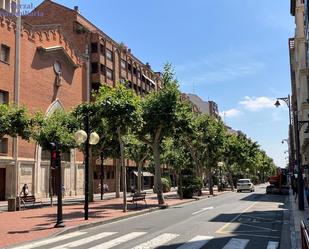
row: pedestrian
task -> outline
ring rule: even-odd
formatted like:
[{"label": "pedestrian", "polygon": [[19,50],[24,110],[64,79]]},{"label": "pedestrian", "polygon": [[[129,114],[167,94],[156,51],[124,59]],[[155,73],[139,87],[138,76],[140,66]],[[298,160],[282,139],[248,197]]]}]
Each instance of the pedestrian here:
[{"label": "pedestrian", "polygon": [[22,188],[21,193],[20,191],[20,195],[27,196],[29,193],[29,189],[27,184],[25,183]]},{"label": "pedestrian", "polygon": [[65,193],[65,188],[63,183],[61,186],[61,190],[62,196],[63,198]]},{"label": "pedestrian", "polygon": [[295,202],[296,202],[298,195],[298,188],[297,179],[295,178],[293,186],[293,193],[295,193]]},{"label": "pedestrian", "polygon": [[309,207],[309,187],[307,184],[305,187],[305,194],[307,201]]}]

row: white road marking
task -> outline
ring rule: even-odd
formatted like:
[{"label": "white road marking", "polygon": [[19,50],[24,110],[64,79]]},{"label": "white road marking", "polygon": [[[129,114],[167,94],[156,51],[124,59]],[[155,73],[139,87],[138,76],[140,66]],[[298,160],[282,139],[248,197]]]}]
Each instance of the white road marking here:
[{"label": "white road marking", "polygon": [[108,249],[112,247],[114,247],[128,241],[143,235],[147,233],[145,232],[134,232],[127,234],[118,238],[114,239],[104,243],[96,245],[96,246],[89,248],[90,249]]},{"label": "white road marking", "polygon": [[14,249],[29,249],[37,247],[41,247],[52,243],[57,242],[68,239],[83,235],[86,232],[75,232],[68,234],[60,236],[59,236],[52,238],[40,241],[31,243],[26,245],[14,247]]},{"label": "white road marking", "polygon": [[153,239],[132,248],[133,249],[153,249],[162,245],[179,236],[178,234],[165,233]]},{"label": "white road marking", "polygon": [[235,217],[229,222],[227,223],[222,227],[220,229],[216,231],[216,233],[223,234],[227,234],[231,233],[229,232],[224,231],[225,228],[229,226],[242,215],[251,208],[259,202],[254,202],[253,204],[248,207]]},{"label": "white road marking", "polygon": [[78,240],[72,241],[68,243],[55,247],[52,248],[54,249],[66,249],[83,245],[99,239],[104,238],[110,236],[114,234],[116,234],[116,232],[104,232],[99,234],[98,234],[84,238]]},{"label": "white road marking", "polygon": [[275,241],[269,241],[267,247],[267,249],[277,249],[279,246],[279,242]]},{"label": "white road marking", "polygon": [[200,210],[193,213],[191,214],[194,215],[202,212],[213,209],[215,207],[208,207],[204,208]]},{"label": "white road marking", "polygon": [[244,249],[248,243],[250,241],[247,239],[239,239],[233,238],[229,240],[229,242],[221,249]]},{"label": "white road marking", "polygon": [[196,236],[189,241],[177,248],[178,249],[198,249],[202,247],[207,243],[214,237],[212,236]]}]

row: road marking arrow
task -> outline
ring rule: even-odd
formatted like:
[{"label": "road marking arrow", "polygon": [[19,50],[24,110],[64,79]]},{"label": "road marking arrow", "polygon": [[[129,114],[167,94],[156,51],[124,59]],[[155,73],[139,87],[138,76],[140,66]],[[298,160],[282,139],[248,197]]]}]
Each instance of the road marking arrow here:
[{"label": "road marking arrow", "polygon": [[202,212],[213,209],[215,207],[208,207],[204,208],[200,210],[193,213],[191,214],[194,215]]}]

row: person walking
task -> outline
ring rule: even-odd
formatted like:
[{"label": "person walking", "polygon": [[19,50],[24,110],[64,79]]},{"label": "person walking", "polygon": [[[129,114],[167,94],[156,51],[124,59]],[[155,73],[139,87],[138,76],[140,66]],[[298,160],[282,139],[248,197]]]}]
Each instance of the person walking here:
[{"label": "person walking", "polygon": [[25,196],[27,196],[29,193],[29,189],[27,184],[25,183],[22,188],[22,189],[20,193],[20,195]]},{"label": "person walking", "polygon": [[293,184],[293,191],[295,198],[294,196],[295,201],[295,203],[298,197],[298,185],[297,178],[295,178]]}]

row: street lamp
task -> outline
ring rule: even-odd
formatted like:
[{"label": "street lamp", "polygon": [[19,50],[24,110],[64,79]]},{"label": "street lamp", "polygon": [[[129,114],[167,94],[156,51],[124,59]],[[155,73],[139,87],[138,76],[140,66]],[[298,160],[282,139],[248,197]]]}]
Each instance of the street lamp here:
[{"label": "street lamp", "polygon": [[[302,173],[301,162],[300,145],[300,141],[299,134],[301,129],[304,124],[309,123],[309,119],[308,121],[298,121],[298,114],[297,110],[293,110],[294,131],[295,135],[296,161],[297,162],[298,174],[298,205],[299,210],[304,210],[304,190],[303,192],[304,185]],[[289,131],[290,145],[291,151],[294,147],[293,144],[292,127],[291,129],[292,124],[291,107],[290,99],[290,95],[289,94],[287,98],[277,98],[275,105],[277,107],[281,106],[280,105],[279,99],[285,102],[288,106],[289,110],[289,117],[290,127]],[[305,133],[309,133],[309,128],[307,127],[305,131]],[[294,166],[292,169],[293,173],[294,171]],[[290,156],[290,165],[291,163],[291,158]],[[294,153],[291,154],[294,155]],[[297,109],[297,104],[296,107]]]},{"label": "street lamp", "polygon": [[84,216],[85,220],[88,220],[89,200],[89,145],[94,145],[98,143],[99,141],[99,135],[95,132],[91,132],[90,134],[89,123],[89,115],[86,115],[84,120],[85,126],[86,131],[82,130],[77,131],[75,134],[75,140],[78,145],[81,145],[83,142],[85,145],[84,151],[85,163],[85,195],[84,212]]}]

